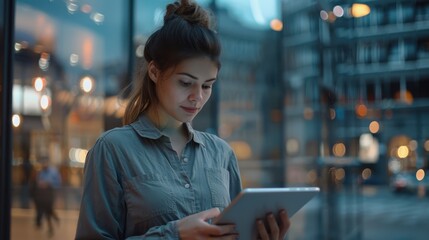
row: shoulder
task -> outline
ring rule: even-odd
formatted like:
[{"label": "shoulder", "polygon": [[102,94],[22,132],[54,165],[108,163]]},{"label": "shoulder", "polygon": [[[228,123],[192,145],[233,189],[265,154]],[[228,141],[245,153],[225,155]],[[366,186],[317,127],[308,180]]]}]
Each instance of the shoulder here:
[{"label": "shoulder", "polygon": [[86,160],[86,165],[94,165],[98,167],[105,168],[102,166],[110,166],[110,168],[117,168],[121,158],[122,160],[128,151],[134,147],[129,147],[129,143],[133,141],[135,133],[130,126],[123,126],[108,130],[102,133],[88,152]]},{"label": "shoulder", "polygon": [[134,131],[130,125],[129,125],[118,127],[108,130],[101,134],[97,141],[97,142],[101,142],[111,144],[115,144],[122,143],[128,139],[129,139],[135,136],[135,132]]},{"label": "shoulder", "polygon": [[115,152],[117,153],[126,151],[126,150],[131,143],[136,141],[135,132],[129,125],[115,128],[106,131],[99,136],[95,143],[91,148],[91,152],[97,152],[98,154],[103,153],[109,152],[111,153]]}]

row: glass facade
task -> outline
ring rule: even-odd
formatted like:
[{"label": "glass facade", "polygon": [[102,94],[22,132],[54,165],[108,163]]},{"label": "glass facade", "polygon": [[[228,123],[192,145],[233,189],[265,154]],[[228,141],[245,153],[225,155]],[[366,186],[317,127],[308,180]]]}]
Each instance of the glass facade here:
[{"label": "glass facade", "polygon": [[[42,218],[42,226],[36,226],[33,197],[36,193],[32,191],[35,174],[39,172],[47,160],[50,166],[57,169],[60,174],[61,184],[56,193],[55,208],[59,216],[67,216],[61,222],[60,227],[53,233],[55,238],[65,232],[69,236],[74,233],[79,205],[82,184],[82,172],[85,156],[88,150],[103,131],[119,125],[122,114],[123,104],[118,97],[120,92],[130,81],[132,62],[129,51],[131,42],[129,37],[132,32],[133,20],[129,16],[130,3],[126,1],[105,1],[101,2],[83,1],[32,1],[20,0],[16,2],[15,21],[15,41],[14,46],[12,122],[13,126],[12,191],[12,239],[33,239],[34,233],[20,231],[24,227],[32,229],[38,227],[40,237],[44,236],[47,226]],[[30,220],[21,224],[26,217]]]},{"label": "glass facade", "polygon": [[[429,232],[422,227],[429,219],[427,196],[429,189],[429,124],[424,120],[428,117],[429,57],[429,4],[422,0],[359,1],[315,0],[228,1],[218,0],[199,0],[200,4],[213,10],[222,44],[222,68],[211,99],[193,123],[196,129],[214,133],[227,141],[237,154],[244,187],[318,186],[323,192],[293,217],[288,239],[372,239],[389,236],[397,229],[404,232],[404,239],[423,239]],[[60,0],[16,0],[14,15],[13,67],[11,72],[12,104],[2,111],[2,116],[10,110],[12,121],[1,126],[10,130],[12,137],[10,168],[5,163],[8,152],[1,148],[2,174],[11,176],[11,239],[73,239],[81,196],[83,169],[86,154],[102,132],[120,125],[129,91],[144,68],[143,51],[147,38],[161,24],[165,6],[170,0],[92,1]],[[33,176],[47,163],[58,171],[61,179],[54,206],[60,219],[50,236],[46,222],[37,229],[32,187]],[[378,213],[388,219],[384,225],[378,215],[371,213]],[[409,206],[397,212],[392,209]],[[399,226],[397,219],[406,221]],[[8,19],[4,12],[1,20]],[[2,77],[3,86],[8,78]],[[9,205],[2,203],[2,210]]]},{"label": "glass facade", "polygon": [[[319,216],[324,225],[319,232],[320,239],[372,239],[373,230],[367,223],[372,220],[367,215],[365,203],[369,196],[386,197],[405,190],[421,197],[425,196],[428,188],[426,173],[429,167],[425,145],[429,134],[426,123],[421,121],[427,114],[429,96],[419,90],[427,84],[428,68],[424,45],[427,41],[429,30],[427,26],[426,1],[360,1],[306,1],[284,1],[283,9],[285,26],[284,35],[286,103],[285,107],[286,175],[288,184],[296,182],[301,184],[315,179],[325,192],[320,199],[328,209],[320,211]],[[411,235],[408,231],[404,238],[424,238],[419,234]],[[421,231],[422,221],[428,221],[425,215],[414,229]],[[392,222],[391,229],[395,229],[396,225]],[[383,204],[397,198],[393,197]],[[353,211],[344,210],[354,207]]]}]

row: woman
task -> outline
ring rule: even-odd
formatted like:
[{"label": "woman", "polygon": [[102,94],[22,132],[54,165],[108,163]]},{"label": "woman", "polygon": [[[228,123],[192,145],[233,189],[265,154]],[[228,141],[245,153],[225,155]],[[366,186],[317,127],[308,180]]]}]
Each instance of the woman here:
[{"label": "woman", "polygon": [[[234,239],[238,237],[233,225],[218,226],[210,224],[210,220],[219,214],[241,190],[241,182],[236,158],[228,144],[216,136],[194,130],[190,123],[208,100],[219,71],[220,44],[216,33],[211,29],[209,13],[190,0],[181,0],[167,6],[163,26],[152,34],[146,44],[144,54],[147,64],[147,70],[141,85],[131,97],[124,116],[124,126],[108,131],[101,136],[88,154],[85,167],[84,189],[76,236],[77,239]],[[289,226],[289,219],[283,210],[277,217],[270,213],[265,220],[258,220],[259,235],[261,239],[283,239]]]}]

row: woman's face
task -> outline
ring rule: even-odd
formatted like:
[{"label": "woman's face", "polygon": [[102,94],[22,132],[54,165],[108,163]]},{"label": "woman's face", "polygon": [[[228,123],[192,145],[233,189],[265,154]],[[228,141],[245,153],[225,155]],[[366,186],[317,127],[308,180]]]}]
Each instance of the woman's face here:
[{"label": "woman's face", "polygon": [[149,73],[152,79],[156,84],[156,93],[159,101],[158,102],[157,108],[160,119],[163,122],[171,120],[175,120],[179,122],[189,122],[194,118],[203,107],[210,97],[212,92],[212,88],[218,73],[218,68],[216,64],[207,57],[197,57],[188,59],[183,61],[175,67],[161,73],[153,69],[154,65],[149,66],[149,71],[156,74]]}]

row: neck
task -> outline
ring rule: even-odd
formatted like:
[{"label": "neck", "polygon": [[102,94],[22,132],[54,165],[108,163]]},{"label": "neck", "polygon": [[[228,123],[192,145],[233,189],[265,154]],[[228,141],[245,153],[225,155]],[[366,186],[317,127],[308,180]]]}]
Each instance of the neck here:
[{"label": "neck", "polygon": [[166,135],[171,137],[176,136],[181,136],[186,135],[183,127],[183,123],[179,121],[178,121],[170,116],[159,111],[155,108],[153,108],[148,111],[148,116],[149,118],[160,131]]}]

